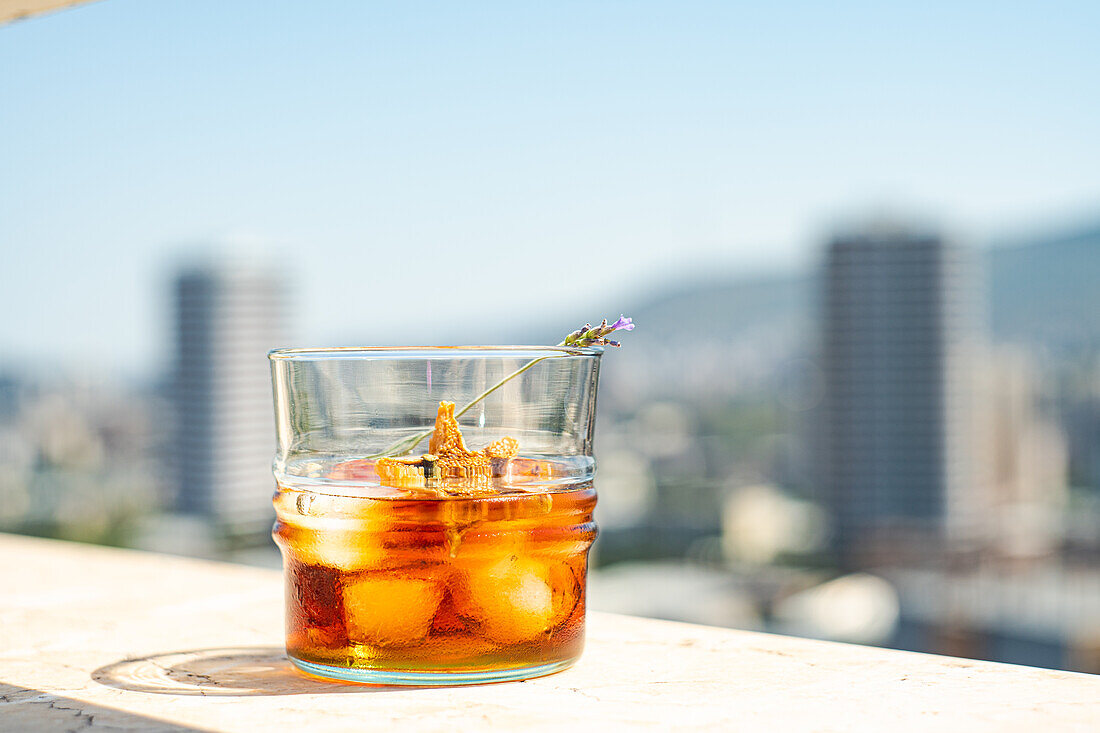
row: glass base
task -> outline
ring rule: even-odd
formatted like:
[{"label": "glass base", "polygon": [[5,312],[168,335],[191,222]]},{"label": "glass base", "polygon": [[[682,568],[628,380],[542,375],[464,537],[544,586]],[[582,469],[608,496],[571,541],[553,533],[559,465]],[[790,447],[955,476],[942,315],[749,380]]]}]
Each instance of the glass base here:
[{"label": "glass base", "polygon": [[425,686],[469,685],[522,680],[544,676],[564,670],[574,664],[574,659],[533,666],[476,672],[444,672],[402,671],[340,667],[309,662],[290,657],[293,664],[306,673],[324,678],[360,683],[384,685]]}]

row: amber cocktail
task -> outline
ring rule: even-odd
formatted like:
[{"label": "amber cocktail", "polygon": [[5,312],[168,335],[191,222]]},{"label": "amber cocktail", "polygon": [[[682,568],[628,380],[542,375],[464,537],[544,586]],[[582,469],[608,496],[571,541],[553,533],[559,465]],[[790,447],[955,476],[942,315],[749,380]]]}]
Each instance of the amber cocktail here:
[{"label": "amber cocktail", "polygon": [[[287,654],[299,668],[318,676],[381,684],[456,684],[521,679],[554,672],[572,664],[583,651],[587,555],[595,536],[591,427],[599,349],[423,350],[395,360],[393,350],[274,352],[277,418],[280,433],[274,537],[285,558]],[[467,411],[470,423],[455,417],[455,404],[434,398],[441,394],[472,398],[535,358],[516,390],[499,389]],[[406,452],[386,448],[430,431],[430,436]],[[433,429],[425,414],[434,405],[437,412]],[[352,388],[332,392],[334,384]]]}]

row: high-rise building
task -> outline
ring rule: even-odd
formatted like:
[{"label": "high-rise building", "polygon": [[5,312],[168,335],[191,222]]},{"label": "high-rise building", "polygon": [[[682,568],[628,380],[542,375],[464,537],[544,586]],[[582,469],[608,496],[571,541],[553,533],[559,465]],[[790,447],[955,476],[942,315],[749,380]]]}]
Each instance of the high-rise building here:
[{"label": "high-rise building", "polygon": [[819,476],[830,513],[835,547],[842,563],[849,565],[888,559],[881,554],[913,545],[952,546],[973,536],[980,521],[981,491],[972,480],[971,415],[968,403],[969,353],[977,335],[977,281],[967,251],[933,234],[891,227],[876,227],[836,237],[827,247],[824,271],[823,323],[824,419],[821,428],[821,469]]},{"label": "high-rise building", "polygon": [[1051,414],[1044,410],[1040,392],[1041,378],[1035,358],[1021,347],[1000,346],[980,355],[976,363],[977,433],[978,482],[989,487],[988,526],[992,546],[1000,555],[1011,558],[1034,558],[1054,554],[1063,538],[1062,520],[1068,501],[1068,452],[1065,435]]},{"label": "high-rise building", "polygon": [[204,518],[229,534],[261,532],[270,527],[273,515],[270,499],[274,487],[270,469],[274,448],[273,409],[267,351],[284,343],[286,286],[273,272],[255,268],[218,264],[187,269],[179,274],[175,284],[176,352],[174,394],[176,429],[173,453],[176,459],[176,510]]}]

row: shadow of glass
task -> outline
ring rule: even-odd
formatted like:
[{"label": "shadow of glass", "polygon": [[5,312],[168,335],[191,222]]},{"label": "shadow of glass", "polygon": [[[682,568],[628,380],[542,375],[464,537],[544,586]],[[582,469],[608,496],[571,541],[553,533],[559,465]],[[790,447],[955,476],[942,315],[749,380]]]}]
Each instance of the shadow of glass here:
[{"label": "shadow of glass", "polygon": [[217,696],[262,696],[384,691],[391,688],[322,680],[308,676],[294,668],[280,647],[245,647],[203,649],[163,653],[136,659],[122,660],[97,669],[92,674],[92,680],[107,686],[125,690],[161,694]]},{"label": "shadow of glass", "polygon": [[136,714],[128,711],[89,703],[36,689],[0,682],[0,729],[7,731],[57,730],[74,730],[88,728],[111,730],[138,730],[156,733],[204,731],[209,729],[195,728],[145,715]]}]

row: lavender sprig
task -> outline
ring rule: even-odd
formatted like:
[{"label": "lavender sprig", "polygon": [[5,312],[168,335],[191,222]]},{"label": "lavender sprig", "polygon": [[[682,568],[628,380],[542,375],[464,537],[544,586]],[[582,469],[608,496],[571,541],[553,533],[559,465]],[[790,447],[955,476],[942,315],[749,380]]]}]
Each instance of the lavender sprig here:
[{"label": "lavender sprig", "polygon": [[631,331],[636,327],[631,318],[621,316],[618,320],[609,325],[607,319],[603,320],[599,326],[593,327],[588,323],[578,330],[571,333],[558,346],[571,346],[584,347],[597,345],[619,347],[621,343],[605,338],[616,330]]},{"label": "lavender sprig", "polygon": [[[617,330],[632,331],[635,327],[631,318],[621,316],[614,323],[610,324],[604,318],[599,326],[593,327],[588,322],[581,328],[569,334],[558,346],[575,347],[606,346],[619,347],[621,343],[605,338]],[[509,381],[545,359],[567,356],[567,354],[548,354],[534,359],[505,377],[476,397],[462,408],[455,411],[454,416],[458,418],[483,399]],[[366,457],[370,458],[405,455],[412,452],[420,442],[431,436],[433,428],[400,440],[378,453]]]}]

